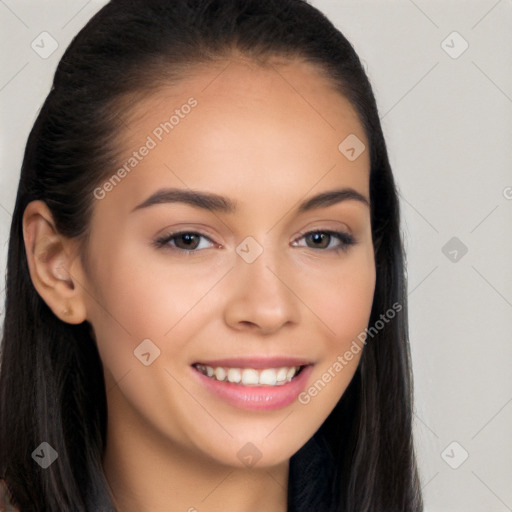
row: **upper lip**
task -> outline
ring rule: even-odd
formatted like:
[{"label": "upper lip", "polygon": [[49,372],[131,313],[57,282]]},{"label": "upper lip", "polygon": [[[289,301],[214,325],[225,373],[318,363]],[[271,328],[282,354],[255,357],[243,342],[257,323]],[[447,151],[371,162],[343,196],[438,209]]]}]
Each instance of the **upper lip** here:
[{"label": "upper lip", "polygon": [[292,367],[305,366],[313,363],[301,358],[287,356],[267,357],[245,357],[227,358],[211,360],[203,360],[197,361],[193,364],[200,364],[212,367],[248,368],[259,369],[269,368]]}]

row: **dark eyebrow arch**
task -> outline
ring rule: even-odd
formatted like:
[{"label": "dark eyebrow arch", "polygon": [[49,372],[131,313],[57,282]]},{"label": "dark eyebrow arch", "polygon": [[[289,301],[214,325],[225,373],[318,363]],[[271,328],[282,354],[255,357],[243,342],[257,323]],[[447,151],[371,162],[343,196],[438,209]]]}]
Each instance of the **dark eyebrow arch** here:
[{"label": "dark eyebrow arch", "polygon": [[173,203],[181,202],[199,208],[207,210],[228,213],[235,213],[237,207],[236,203],[231,200],[213,193],[202,192],[188,189],[167,188],[165,189],[160,189],[132,210],[133,211],[151,206],[156,204]]},{"label": "dark eyebrow arch", "polygon": [[[237,203],[232,200],[216,194],[201,191],[172,188],[166,188],[157,191],[144,201],[135,207],[132,211],[134,211],[155,205],[160,204],[181,202],[199,208],[215,212],[231,213],[235,213],[237,209]],[[315,209],[333,205],[342,201],[351,200],[355,200],[369,206],[369,202],[367,198],[352,188],[342,188],[342,189],[327,191],[307,199],[298,205],[297,212],[301,213]]]},{"label": "dark eyebrow arch", "polygon": [[337,203],[348,200],[353,200],[358,201],[369,207],[369,200],[364,196],[352,188],[345,188],[341,189],[324,192],[310,198],[301,203],[298,208],[298,212],[300,213],[314,209],[325,207],[328,207]]}]

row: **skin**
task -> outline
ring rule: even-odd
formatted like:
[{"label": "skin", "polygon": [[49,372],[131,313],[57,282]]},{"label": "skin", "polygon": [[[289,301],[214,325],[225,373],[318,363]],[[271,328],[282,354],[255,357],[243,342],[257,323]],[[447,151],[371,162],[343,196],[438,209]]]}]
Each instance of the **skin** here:
[{"label": "skin", "polygon": [[[87,266],[76,240],[66,239],[57,232],[50,213],[42,201],[29,204],[24,217],[24,233],[31,276],[39,293],[59,318],[70,323],[90,322],[104,366],[108,406],[108,433],[104,469],[119,511],[286,511],[289,458],[315,433],[345,391],[360,361],[360,352],[306,405],[297,402],[273,411],[246,411],[228,404],[201,386],[190,365],[194,362],[236,356],[298,356],[314,364],[306,389],[322,376],[368,325],[375,284],[375,272],[369,206],[352,199],[302,213],[296,211],[297,203],[324,191],[349,187],[369,199],[369,157],[367,149],[352,163],[337,148],[350,133],[369,146],[354,109],[311,65],[299,62],[277,62],[264,66],[234,58],[200,70],[179,84],[152,93],[125,112],[126,130],[119,135],[120,165],[145,142],[148,135],[192,96],[199,103],[104,199],[95,200],[87,249]],[[131,211],[161,187],[190,188],[226,196],[238,203],[237,213],[212,212],[181,203],[155,205]],[[164,234],[184,230],[206,236],[191,255],[168,246],[157,248],[153,242]],[[341,243],[334,237],[319,248],[303,234],[328,230],[349,232],[357,242],[345,250],[333,250]],[[149,339],[160,349],[160,356],[146,367],[133,354],[143,339]],[[235,249],[249,235],[264,249],[255,261],[247,264]],[[246,467],[236,454],[247,442],[255,444],[262,456],[254,467]]]}]

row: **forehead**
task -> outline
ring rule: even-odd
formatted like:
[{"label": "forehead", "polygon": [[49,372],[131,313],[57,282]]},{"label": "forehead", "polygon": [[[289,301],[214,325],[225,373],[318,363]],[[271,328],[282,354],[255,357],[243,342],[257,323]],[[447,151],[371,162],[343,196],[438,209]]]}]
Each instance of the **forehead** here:
[{"label": "forehead", "polygon": [[345,141],[356,141],[358,151],[369,146],[358,116],[350,103],[316,67],[299,61],[257,63],[241,60],[228,60],[213,65],[200,67],[177,84],[154,91],[128,107],[124,115],[124,128],[119,134],[116,141],[120,166],[128,164],[128,170],[121,186],[116,186],[111,196],[123,194],[127,204],[132,204],[157,186],[176,186],[205,189],[224,194],[230,191],[234,197],[252,190],[255,196],[260,193],[278,200],[285,188],[290,194],[304,194],[317,184],[323,188],[333,185],[351,186],[364,193],[368,190],[369,172],[368,151],[364,151],[354,160],[347,158]]}]

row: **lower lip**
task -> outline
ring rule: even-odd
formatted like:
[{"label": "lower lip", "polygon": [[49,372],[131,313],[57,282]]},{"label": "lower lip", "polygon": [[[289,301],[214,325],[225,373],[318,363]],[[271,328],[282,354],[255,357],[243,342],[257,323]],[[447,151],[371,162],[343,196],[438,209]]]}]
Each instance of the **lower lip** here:
[{"label": "lower lip", "polygon": [[192,369],[202,384],[209,390],[231,405],[241,409],[252,410],[273,410],[283,408],[292,403],[304,389],[312,370],[312,365],[308,365],[302,369],[299,375],[286,384],[275,386],[245,386],[224,381],[218,381],[212,378],[206,376],[194,368]]}]

